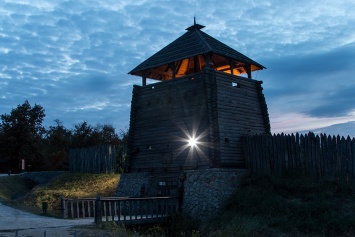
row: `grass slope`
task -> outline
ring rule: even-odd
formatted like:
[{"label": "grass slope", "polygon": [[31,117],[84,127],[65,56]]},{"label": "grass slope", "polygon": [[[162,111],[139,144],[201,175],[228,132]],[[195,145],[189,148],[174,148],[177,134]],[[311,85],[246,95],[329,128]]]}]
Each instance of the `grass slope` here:
[{"label": "grass slope", "polygon": [[1,188],[0,191],[0,199],[7,204],[18,207],[37,214],[42,213],[42,202],[48,202],[48,213],[55,216],[59,215],[60,205],[60,196],[63,195],[66,197],[76,198],[83,197],[96,197],[97,193],[103,196],[114,196],[119,180],[119,175],[115,174],[79,174],[65,173],[54,178],[47,183],[46,184],[38,185],[31,180],[25,178],[20,175],[16,176],[15,175],[2,177],[0,179]]},{"label": "grass slope", "polygon": [[23,179],[21,176],[17,175],[12,175],[10,176],[4,176],[0,177],[0,200],[1,202],[10,204],[15,202],[16,199],[27,194],[36,184],[36,183],[29,179]]},{"label": "grass slope", "polygon": [[[282,236],[286,237],[291,236],[355,236],[355,196],[352,185],[333,181],[317,180],[307,177],[291,176],[287,175],[279,178],[271,178],[251,176],[245,178],[240,182],[238,190],[226,203],[219,213],[206,223],[199,223],[189,218],[177,215],[166,224],[149,226],[134,227],[141,236],[191,236],[196,237],[205,236],[209,237],[240,236],[246,237],[259,236],[263,237]],[[30,206],[35,207],[33,212],[41,213],[41,205],[43,201],[49,202],[49,213],[55,215],[59,204],[59,199],[62,194],[68,197],[95,197],[98,193],[103,196],[113,196],[119,180],[119,175],[73,174],[66,173],[55,178],[43,185],[37,185],[33,181],[24,179],[19,176],[0,177],[0,200],[11,204],[19,203],[20,208],[28,210]],[[135,229],[128,229],[106,221],[99,227],[109,232],[108,236],[131,236]],[[90,232],[94,233],[97,229]]]},{"label": "grass slope", "polygon": [[208,224],[204,231],[204,236],[274,236],[355,236],[355,197],[352,186],[334,181],[320,181],[305,177],[285,176],[280,178],[250,177],[245,178],[240,184],[240,188],[228,202],[221,212],[212,220]]}]

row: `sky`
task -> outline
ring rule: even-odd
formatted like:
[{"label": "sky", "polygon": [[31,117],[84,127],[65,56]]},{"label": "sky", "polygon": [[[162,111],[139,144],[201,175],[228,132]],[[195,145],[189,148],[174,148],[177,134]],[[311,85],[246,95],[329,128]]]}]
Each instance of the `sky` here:
[{"label": "sky", "polygon": [[251,74],[254,79],[263,81],[264,93],[268,107],[272,133],[305,131],[332,125],[347,124],[345,132],[355,133],[355,1],[351,0],[287,0],[262,1],[244,0],[133,0],[1,0],[0,5],[0,114],[9,113],[14,108],[28,100],[32,106],[39,103],[45,110],[46,117],[43,124],[47,127],[55,125],[54,120],[58,119],[69,129],[84,121],[92,125],[101,124],[112,124],[118,132],[128,130],[133,84],[141,85],[141,78],[127,73],[143,61],[186,32],[186,28],[192,25],[194,16],[199,24],[206,26],[203,31],[268,68]]}]

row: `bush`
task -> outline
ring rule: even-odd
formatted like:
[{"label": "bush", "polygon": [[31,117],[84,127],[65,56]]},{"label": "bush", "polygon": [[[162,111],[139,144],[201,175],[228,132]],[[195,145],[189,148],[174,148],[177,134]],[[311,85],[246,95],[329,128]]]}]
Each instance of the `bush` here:
[{"label": "bush", "polygon": [[169,237],[199,237],[199,222],[193,219],[188,216],[179,214],[176,214],[169,219],[167,225],[167,233]]}]

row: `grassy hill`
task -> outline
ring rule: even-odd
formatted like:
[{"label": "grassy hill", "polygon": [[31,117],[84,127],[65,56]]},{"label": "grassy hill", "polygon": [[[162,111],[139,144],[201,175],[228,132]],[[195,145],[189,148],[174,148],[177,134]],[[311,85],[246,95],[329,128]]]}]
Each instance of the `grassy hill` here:
[{"label": "grassy hill", "polygon": [[219,214],[212,220],[208,224],[204,233],[208,236],[263,236],[267,237],[276,236],[355,236],[355,197],[352,185],[341,182],[325,180],[316,180],[309,177],[303,177],[298,175],[290,176],[286,175],[278,178],[254,177],[246,177],[240,184],[239,191],[233,195],[225,205]]},{"label": "grassy hill", "polygon": [[66,197],[76,198],[83,197],[96,197],[97,193],[103,196],[114,196],[115,191],[116,191],[120,176],[116,174],[78,174],[64,173],[53,178],[47,178],[47,183],[40,180],[41,173],[39,172],[33,177],[26,175],[15,175],[0,177],[0,184],[2,188],[0,190],[0,199],[3,203],[23,209],[39,215],[42,211],[42,202],[48,202],[48,214],[50,215],[59,216],[60,204],[60,196],[63,195]]},{"label": "grassy hill", "polygon": [[[239,189],[226,203],[219,213],[206,223],[199,223],[187,217],[177,216],[173,218],[165,225],[146,226],[134,227],[139,229],[140,236],[191,236],[195,237],[204,236],[210,237],[239,236],[262,236],[266,237],[279,236],[355,236],[355,197],[353,185],[335,181],[317,180],[308,177],[290,176],[286,175],[279,178],[269,178],[252,176],[246,177],[241,181]],[[64,173],[39,185],[35,180],[26,178],[21,175],[0,177],[0,201],[37,213],[41,213],[41,205],[44,200],[49,203],[49,213],[56,216],[58,207],[60,195],[64,195],[68,197],[95,197],[98,192],[103,196],[113,196],[116,190],[120,175],[110,174],[105,175],[85,174],[74,174]],[[128,236],[132,236],[132,231],[124,231],[113,223],[105,223],[102,227],[115,234],[119,229]]]}]

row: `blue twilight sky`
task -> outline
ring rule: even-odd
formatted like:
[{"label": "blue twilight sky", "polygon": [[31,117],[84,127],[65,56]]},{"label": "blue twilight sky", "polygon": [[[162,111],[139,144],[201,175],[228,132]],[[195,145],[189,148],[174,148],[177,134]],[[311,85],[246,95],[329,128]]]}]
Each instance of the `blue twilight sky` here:
[{"label": "blue twilight sky", "polygon": [[[206,26],[203,31],[267,67],[267,69],[253,73],[253,78],[263,81],[264,92],[269,110],[272,132],[290,132],[313,129],[355,120],[355,1],[351,0],[289,0],[259,1],[249,0],[227,1],[213,0],[88,0],[1,0],[0,5],[0,114],[8,113],[27,99],[31,105],[38,104],[44,107],[46,115],[44,126],[54,125],[54,120],[59,119],[69,129],[75,124],[86,121],[91,125],[111,123],[116,129],[127,129],[129,125],[130,103],[133,84],[141,84],[141,78],[126,74],[132,69],[153,54],[183,34],[186,28],[193,24],[193,17],[196,17],[198,23]],[[355,123],[351,128],[355,135]]]}]

